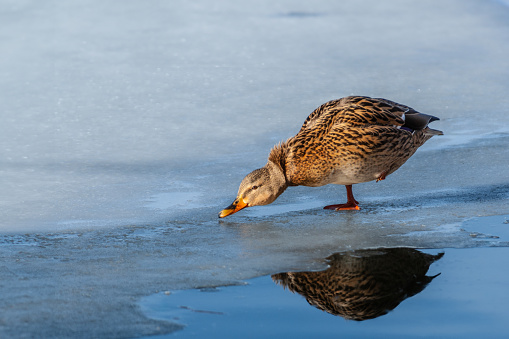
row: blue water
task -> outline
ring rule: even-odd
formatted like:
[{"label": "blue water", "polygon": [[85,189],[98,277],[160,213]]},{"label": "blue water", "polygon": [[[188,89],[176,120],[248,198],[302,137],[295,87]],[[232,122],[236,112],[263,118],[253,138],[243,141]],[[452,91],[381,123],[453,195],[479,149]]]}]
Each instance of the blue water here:
[{"label": "blue water", "polygon": [[443,252],[444,256],[431,265],[427,275],[436,277],[419,293],[404,300],[393,310],[376,318],[362,321],[347,320],[310,306],[303,296],[289,291],[274,283],[270,276],[266,276],[248,280],[245,285],[166,292],[144,298],[142,302],[142,308],[148,316],[185,325],[184,329],[171,335],[156,337],[160,338],[183,337],[231,338],[246,337],[251,338],[275,336],[302,338],[317,337],[333,338],[338,336],[375,338],[386,337],[429,337],[454,338],[503,337],[507,335],[507,323],[509,316],[507,287],[509,283],[509,248],[505,247],[493,248],[450,249],[422,251],[435,254]]}]

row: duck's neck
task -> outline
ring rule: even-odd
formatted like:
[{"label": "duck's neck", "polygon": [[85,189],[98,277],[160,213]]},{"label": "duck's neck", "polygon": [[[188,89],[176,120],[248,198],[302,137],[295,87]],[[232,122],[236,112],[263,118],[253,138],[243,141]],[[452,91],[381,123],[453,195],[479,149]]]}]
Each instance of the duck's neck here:
[{"label": "duck's neck", "polygon": [[286,175],[286,163],[287,153],[288,149],[287,142],[281,142],[273,147],[269,154],[268,161],[269,163],[273,163],[277,166],[284,177],[286,183],[288,181]]},{"label": "duck's neck", "polygon": [[265,166],[269,171],[271,179],[277,191],[277,196],[284,192],[289,185],[285,172],[286,168],[286,158],[287,148],[286,143],[281,143],[273,147],[270,153],[267,164]]}]

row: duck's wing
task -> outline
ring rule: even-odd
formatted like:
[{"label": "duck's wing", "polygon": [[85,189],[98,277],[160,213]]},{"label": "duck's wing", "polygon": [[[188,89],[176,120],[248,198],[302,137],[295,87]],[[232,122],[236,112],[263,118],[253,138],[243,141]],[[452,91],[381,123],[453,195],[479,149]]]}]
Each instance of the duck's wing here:
[{"label": "duck's wing", "polygon": [[317,130],[323,133],[328,133],[332,127],[341,124],[363,127],[372,126],[380,126],[403,127],[408,130],[423,130],[431,121],[440,120],[433,116],[420,113],[412,108],[383,98],[373,98],[361,96],[353,96],[331,101],[322,105],[310,114],[303,124],[299,133],[311,130]]},{"label": "duck's wing", "polygon": [[327,133],[335,126],[344,124],[352,126],[368,126],[372,125],[385,126],[404,126],[404,121],[402,117],[406,111],[406,107],[396,106],[382,100],[365,97],[356,96],[354,97],[348,97],[337,100],[330,101],[320,106],[308,116],[301,128],[299,134],[307,134],[312,130],[321,132],[317,134]]},{"label": "duck's wing", "polygon": [[343,99],[333,100],[323,104],[314,110],[307,118],[304,122],[300,130],[300,132],[306,129],[312,128],[318,122],[326,115],[330,115],[339,110],[344,106],[344,97]]},{"label": "duck's wing", "polygon": [[401,127],[414,131],[417,130],[422,130],[426,128],[430,122],[440,120],[439,118],[428,114],[421,113],[408,106],[397,103],[386,99],[381,98],[371,99],[378,102],[378,107],[382,107],[382,109],[388,109],[393,113],[399,115],[404,119],[404,123]]}]

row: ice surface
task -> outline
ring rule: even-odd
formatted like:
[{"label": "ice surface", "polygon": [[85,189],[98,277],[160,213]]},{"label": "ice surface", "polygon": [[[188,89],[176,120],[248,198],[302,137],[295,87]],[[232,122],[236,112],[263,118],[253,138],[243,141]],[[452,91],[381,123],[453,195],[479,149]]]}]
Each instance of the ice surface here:
[{"label": "ice surface", "polygon": [[[231,199],[215,189],[214,184],[235,191],[239,179],[254,166],[262,166],[271,145],[295,134],[307,114],[324,101],[351,94],[387,97],[441,117],[435,128],[444,130],[445,136],[431,141],[422,150],[438,150],[509,134],[507,88],[507,9],[496,3],[479,4],[475,1],[442,4],[439,10],[430,10],[430,4],[393,1],[390,5],[354,1],[307,3],[261,2],[254,6],[223,1],[214,4],[156,1],[148,5],[118,2],[100,4],[93,1],[80,1],[70,4],[3,1],[0,87],[2,91],[0,136],[1,140],[0,158],[2,162],[1,229],[7,231],[56,230],[63,221],[81,221],[67,225],[123,225],[128,220],[147,223],[160,221],[159,215],[144,203],[153,197],[171,191],[181,195],[175,175],[194,184],[198,175],[209,174],[214,182],[206,182],[193,193],[207,201],[206,193],[214,189],[214,202]],[[170,215],[175,209],[173,204],[165,210]],[[194,169],[204,165],[208,171]]]},{"label": "ice surface", "polygon": [[[295,267],[316,265],[314,260],[341,249],[387,246],[458,247],[481,246],[459,224],[470,217],[509,214],[508,89],[509,81],[509,7],[498,1],[390,1],[259,1],[255,3],[228,1],[161,1],[141,2],[77,0],[72,2],[0,0],[0,216],[2,270],[4,277],[2,309],[17,308],[2,319],[13,329],[24,328],[19,315],[26,316],[36,329],[46,315],[28,311],[66,305],[47,329],[70,335],[69,323],[85,329],[89,321],[98,321],[97,333],[128,312],[133,298],[162,289],[212,285]],[[242,176],[263,164],[272,145],[295,134],[308,114],[324,101],[352,94],[386,97],[442,118],[432,126],[446,133],[429,141],[402,168],[382,182],[356,185],[354,191],[363,208],[360,212],[339,214],[320,209],[325,204],[344,202],[344,187],[290,188],[271,206],[248,209],[219,222],[216,213],[232,202]],[[155,333],[157,324],[147,323],[135,333]],[[134,330],[127,325],[115,335],[131,336]],[[116,312],[109,312],[102,293],[106,293]],[[27,296],[26,306],[19,306],[16,296]],[[71,317],[79,303],[80,314]]]}]

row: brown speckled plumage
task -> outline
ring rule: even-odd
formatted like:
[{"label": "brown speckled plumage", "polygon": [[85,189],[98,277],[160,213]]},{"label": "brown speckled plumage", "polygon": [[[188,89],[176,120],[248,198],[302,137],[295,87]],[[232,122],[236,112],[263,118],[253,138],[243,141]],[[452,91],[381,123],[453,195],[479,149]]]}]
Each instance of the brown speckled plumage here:
[{"label": "brown speckled plumage", "polygon": [[422,291],[436,276],[426,276],[429,266],[435,261],[442,257],[443,253],[432,255],[408,248],[394,248],[390,249],[363,250],[343,253],[337,253],[326,259],[329,266],[327,270],[316,272],[291,272],[276,274],[271,277],[274,281],[293,292],[303,295],[310,305],[334,315],[358,321],[375,318],[385,314],[396,307],[405,299]]},{"label": "brown speckled plumage", "polygon": [[287,140],[283,147],[287,147],[285,163],[287,179],[291,185],[320,186],[332,183],[336,183],[346,185],[375,180],[384,172],[388,175],[392,173],[397,169],[426,141],[433,135],[428,134],[426,128],[413,132],[399,128],[406,123],[401,117],[406,113],[414,110],[406,106],[382,99],[374,99],[366,97],[348,97],[342,99],[331,101],[319,107],[307,118],[298,134],[294,137]]},{"label": "brown speckled plumage", "polygon": [[[348,204],[326,206],[332,209],[359,209],[351,191],[351,185],[374,180],[382,180],[396,170],[412,156],[416,150],[434,135],[440,135],[442,132],[428,128],[428,123],[439,119],[433,116],[420,113],[409,107],[386,99],[357,96],[350,96],[323,104],[308,116],[297,135],[274,147],[269,154],[269,162],[265,167],[270,166],[274,168],[268,172],[265,181],[255,180],[248,175],[242,182],[241,187],[256,187],[248,193],[239,188],[236,202],[241,201],[245,202],[242,208],[257,205],[264,205],[272,202],[289,186],[303,185],[308,186],[320,186],[328,184],[338,184],[347,186]],[[281,183],[284,175],[284,187],[279,186],[269,193],[272,177],[278,177]],[[220,218],[234,213],[240,209],[235,203],[221,212]],[[256,196],[256,189],[265,185],[267,189],[263,192],[264,198]]]}]

